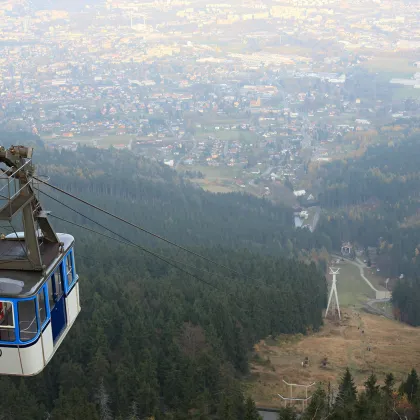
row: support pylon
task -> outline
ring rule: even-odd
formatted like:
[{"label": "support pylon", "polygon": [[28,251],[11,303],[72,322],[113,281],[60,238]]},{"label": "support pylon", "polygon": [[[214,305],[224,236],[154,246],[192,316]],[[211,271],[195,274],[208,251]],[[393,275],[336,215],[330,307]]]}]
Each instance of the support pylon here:
[{"label": "support pylon", "polygon": [[[341,316],[338,297],[337,289],[336,285],[337,281],[337,276],[339,273],[340,268],[336,268],[330,267],[330,273],[333,277],[328,303],[325,315],[326,318],[330,310],[334,318],[337,311],[338,315],[338,316],[341,321]],[[333,300],[333,296],[334,294],[334,298]]]}]

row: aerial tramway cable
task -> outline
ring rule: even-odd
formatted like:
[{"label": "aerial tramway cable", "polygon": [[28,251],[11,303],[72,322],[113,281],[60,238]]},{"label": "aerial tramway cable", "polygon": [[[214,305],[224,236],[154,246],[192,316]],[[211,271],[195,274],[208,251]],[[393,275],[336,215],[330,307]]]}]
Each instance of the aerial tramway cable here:
[{"label": "aerial tramway cable", "polygon": [[37,190],[47,197],[53,200],[76,213],[77,214],[92,222],[113,234],[119,237],[120,239],[115,238],[111,236],[107,235],[71,221],[69,221],[55,215],[50,215],[50,216],[68,223],[82,228],[92,232],[103,236],[129,246],[135,247],[156,257],[168,263],[173,262],[184,265],[190,268],[210,274],[225,277],[223,274],[215,272],[211,272],[205,269],[199,268],[181,261],[176,260],[172,258],[168,258],[164,257],[157,253],[126,238],[120,234],[112,230],[106,226],[83,214],[77,210],[66,204],[54,197],[44,192],[45,191]]},{"label": "aerial tramway cable", "polygon": [[[224,290],[177,265],[174,262],[185,266],[192,269],[201,271],[211,275],[224,276],[221,273],[213,272],[193,266],[183,262],[164,257],[142,246],[135,243],[91,218],[83,214],[77,210],[46,193],[38,188],[38,191],[55,201],[64,206],[97,225],[117,236],[122,239],[117,239],[73,222],[71,222],[53,215],[51,216],[84,229],[130,246],[135,247],[163,261],[197,280],[210,286],[221,292],[231,295],[234,299],[238,299],[248,304],[245,300],[240,298],[232,293],[228,293]],[[217,262],[213,260],[154,233],[144,228],[126,220],[103,209],[64,190],[38,178],[33,178],[57,191],[66,195],[90,207],[108,215],[126,224],[142,231],[177,248],[202,259],[214,265],[225,269],[243,278],[249,279],[253,282],[257,280],[249,277],[238,271]],[[257,305],[255,307],[267,313],[267,308]],[[241,308],[246,311],[248,309]]]},{"label": "aerial tramway cable", "polygon": [[[214,274],[219,276],[223,276],[222,274],[209,272],[209,271],[188,264],[181,261],[177,261],[172,259],[163,257],[160,255],[126,239],[118,239],[100,232],[94,230],[79,224],[54,215],[49,216],[73,225],[104,237],[129,246],[137,248],[157,258],[180,271],[190,276],[196,280],[209,286],[220,292],[230,296],[235,300],[243,301],[243,303],[250,304],[246,300],[239,297],[235,294],[227,291],[200,277],[181,267],[177,266],[174,262],[184,265],[188,267],[211,275]],[[267,312],[267,308],[258,305],[254,305],[255,308]],[[79,254],[77,255],[87,260],[93,260],[89,257],[86,257]],[[249,312],[249,309],[239,307],[242,311]],[[270,315],[278,316],[274,313]]]},{"label": "aerial tramway cable", "polygon": [[182,246],[172,241],[154,233],[142,227],[124,219],[112,213],[76,196],[62,189],[51,184],[36,177],[32,177],[42,183],[52,188],[57,191],[62,193],[82,203],[91,207],[116,219],[128,225],[146,233],[177,248],[202,259],[213,264],[214,265],[225,269],[242,277],[246,277],[242,273],[227,266],[219,263],[209,258],[189,249]]}]

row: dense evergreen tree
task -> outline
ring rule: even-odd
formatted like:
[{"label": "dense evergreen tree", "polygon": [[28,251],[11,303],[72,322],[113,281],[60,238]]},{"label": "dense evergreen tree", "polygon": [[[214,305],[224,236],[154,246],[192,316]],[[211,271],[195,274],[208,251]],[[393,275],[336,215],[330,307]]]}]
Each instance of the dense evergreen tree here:
[{"label": "dense evergreen tree", "polygon": [[404,393],[407,397],[410,402],[411,402],[415,401],[418,397],[419,385],[419,380],[418,375],[414,367],[408,376],[406,381],[402,383],[400,390],[400,392]]},{"label": "dense evergreen tree", "polygon": [[335,405],[338,406],[343,406],[348,405],[356,401],[357,394],[357,390],[354,381],[349,369],[347,367],[339,385],[339,391],[337,395]]},{"label": "dense evergreen tree", "polygon": [[369,401],[373,401],[376,400],[379,396],[380,389],[380,385],[377,385],[377,380],[376,376],[372,373],[369,377],[365,383],[366,392],[366,396]]},{"label": "dense evergreen tree", "polygon": [[[308,406],[301,416],[301,420],[324,420],[328,419],[341,420],[418,420],[420,406],[418,397],[419,391],[414,385],[419,381],[415,369],[409,374],[407,380],[402,383],[399,396],[393,390],[395,380],[393,374],[388,374],[385,379],[385,385],[381,387],[377,384],[376,376],[372,374],[366,379],[364,391],[357,393],[350,371],[347,369],[341,380],[335,403],[330,408],[329,404],[330,398],[324,389],[320,388],[315,391]],[[296,418],[296,412],[291,408],[282,408],[279,414],[279,419]],[[407,397],[407,391],[416,389],[411,398],[410,402]]]},{"label": "dense evergreen tree", "polygon": [[321,420],[328,416],[329,409],[327,397],[325,392],[322,388],[318,388],[314,393],[309,403],[308,407],[303,414],[302,420]]},{"label": "dense evergreen tree", "polygon": [[297,414],[294,408],[292,407],[287,407],[280,409],[278,416],[278,420],[297,420]]},{"label": "dense evergreen tree", "polygon": [[262,420],[262,419],[258,412],[256,408],[255,403],[252,399],[252,398],[249,397],[246,399],[245,414],[244,420]]},{"label": "dense evergreen tree", "polygon": [[[212,288],[148,258],[139,258],[136,251],[111,245],[100,247],[86,237],[76,244],[76,253],[84,254],[90,252],[88,259],[77,257],[77,269],[80,276],[82,311],[72,330],[48,367],[41,375],[21,381],[3,377],[1,381],[8,391],[0,404],[2,408],[13,410],[16,419],[43,418],[43,412],[49,412],[52,418],[88,418],[127,417],[184,418],[188,415],[218,414],[223,418],[239,419],[256,412],[249,400],[245,404],[237,377],[238,372],[247,371],[247,365],[242,365],[255,341],[268,335],[273,328],[276,333],[300,331],[304,333],[307,318],[315,328],[322,324],[321,309],[325,300],[324,279],[313,267],[267,257],[262,258],[245,252],[209,251],[211,258],[226,257],[234,267],[244,259],[248,263],[242,267],[249,279],[232,276],[217,278],[203,275],[204,280],[213,283],[218,289]],[[312,309],[298,313],[292,311],[290,307],[301,299],[305,299],[296,305],[303,307],[306,300],[302,289],[314,281],[322,284],[322,295],[313,302],[319,305],[319,317],[311,317]],[[27,386],[26,390],[21,389],[22,401],[12,391],[22,383]],[[242,337],[241,346],[232,346],[238,336]],[[294,314],[286,323],[288,312]],[[252,283],[251,278],[259,279],[257,284]],[[291,276],[295,269],[302,272]],[[78,406],[70,413],[72,405]]]}]

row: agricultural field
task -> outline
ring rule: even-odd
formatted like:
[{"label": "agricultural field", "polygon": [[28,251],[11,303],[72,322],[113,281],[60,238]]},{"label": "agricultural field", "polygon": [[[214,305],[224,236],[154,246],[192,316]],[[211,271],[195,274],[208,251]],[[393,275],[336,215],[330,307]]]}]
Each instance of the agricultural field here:
[{"label": "agricultural field", "polygon": [[224,129],[216,130],[210,126],[205,129],[196,130],[195,137],[197,141],[202,141],[207,142],[209,136],[213,137],[222,141],[227,141],[232,142],[237,141],[244,145],[255,144],[258,140],[258,136],[254,133],[250,131],[244,130],[222,130]]},{"label": "agricultural field", "polygon": [[205,190],[216,193],[224,193],[242,190],[239,186],[235,184],[235,177],[242,175],[242,168],[237,167],[219,166],[217,167],[196,165],[190,166],[180,165],[178,168],[179,172],[190,171],[202,172],[205,177],[204,179],[192,179],[191,181],[197,184]]},{"label": "agricultural field", "polygon": [[417,70],[412,63],[418,60],[417,56],[409,57],[405,57],[400,53],[396,54],[390,54],[378,55],[370,60],[363,63],[363,66],[372,72],[387,73],[392,77],[411,77]]},{"label": "agricultural field", "polygon": [[253,132],[242,130],[220,130],[213,133],[215,137],[221,140],[226,141],[238,141],[244,144],[251,144],[257,140],[257,135]]},{"label": "agricultural field", "polygon": [[420,89],[416,89],[412,87],[396,86],[394,90],[393,91],[393,95],[392,95],[394,100],[401,100],[409,98],[416,100],[420,100]]},{"label": "agricultural field", "polygon": [[115,135],[101,136],[94,135],[90,136],[77,136],[69,138],[59,138],[43,137],[43,139],[47,144],[52,142],[63,146],[68,145],[75,143],[79,145],[84,145],[93,146],[101,148],[108,148],[111,146],[128,146],[133,136],[129,135]]}]

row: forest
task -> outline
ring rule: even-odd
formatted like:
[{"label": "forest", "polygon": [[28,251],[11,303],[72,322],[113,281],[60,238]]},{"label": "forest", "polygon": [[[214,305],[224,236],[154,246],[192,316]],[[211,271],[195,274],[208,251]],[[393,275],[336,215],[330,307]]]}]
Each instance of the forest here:
[{"label": "forest", "polygon": [[190,257],[176,257],[200,268],[194,271],[199,280],[142,254],[138,250],[69,231],[76,236],[76,263],[80,279],[82,312],[63,344],[45,371],[36,377],[22,380],[1,377],[0,382],[4,391],[0,406],[7,419],[45,419],[47,414],[53,419],[142,419],[150,417],[157,419],[216,418],[246,419],[246,406],[239,379],[248,372],[248,356],[255,342],[269,335],[317,330],[322,324],[322,310],[325,306],[326,288],[325,278],[314,265],[300,264],[296,261],[256,255],[245,250],[231,251],[215,248],[206,250],[206,255],[243,273],[246,277],[223,273],[217,276],[211,268]]},{"label": "forest", "polygon": [[327,419],[336,420],[417,420],[420,415],[420,393],[419,378],[415,368],[408,374],[406,379],[397,387],[393,373],[386,374],[382,386],[378,383],[378,379],[373,373],[366,379],[363,390],[358,391],[356,387],[350,370],[347,368],[340,381],[338,391],[334,393],[329,386],[325,389],[320,387],[314,393],[304,413],[299,418],[293,407],[282,408],[277,419],[282,420],[323,420]]},{"label": "forest", "polygon": [[[75,238],[76,268],[80,278],[82,312],[46,370],[32,379],[0,378],[4,392],[0,404],[2,416],[16,420],[127,419],[259,419],[255,405],[245,394],[240,381],[249,371],[249,357],[256,342],[270,335],[301,333],[318,330],[322,324],[322,312],[326,305],[327,286],[322,265],[303,262],[298,251],[322,247],[321,240],[306,230],[295,236],[290,209],[275,206],[268,201],[239,194],[215,195],[198,189],[165,166],[121,151],[79,148],[77,152],[44,150],[38,139],[34,157],[38,176],[74,194],[173,240],[216,262],[219,266],[152,238],[39,184],[40,196],[46,208],[53,210],[52,221],[57,231],[72,233]],[[176,262],[174,267],[133,246],[127,246],[84,229],[93,229],[116,236],[76,213],[71,208],[106,226],[137,244]],[[54,216],[79,224],[75,226]]]},{"label": "forest", "polygon": [[319,199],[327,214],[320,222],[319,229],[331,239],[332,248],[338,249],[343,241],[355,242],[364,248],[377,247],[378,261],[383,276],[397,278],[403,276],[393,292],[393,301],[396,318],[416,326],[420,324],[420,281],[420,240],[420,172],[417,159],[420,154],[420,138],[418,134],[406,139],[369,147],[363,157],[332,162],[320,168],[317,174],[318,180],[321,185]]},{"label": "forest", "polygon": [[[127,219],[140,221],[151,230],[172,240],[191,246],[211,246],[219,244],[230,247],[242,247],[251,248],[259,252],[292,256],[302,249],[318,249],[331,247],[329,239],[321,233],[313,235],[307,230],[296,231],[294,227],[292,209],[273,204],[271,201],[240,193],[220,194],[209,194],[180,176],[176,172],[165,166],[134,155],[127,151],[103,150],[88,148],[80,148],[75,152],[47,152],[37,158],[38,170],[40,174],[50,177],[56,186],[87,200],[94,200],[96,204]],[[62,207],[57,207],[56,203],[47,203],[51,209],[80,222],[90,224],[80,218],[76,219]],[[146,237],[141,237],[145,244],[154,245],[157,243]],[[133,240],[131,228],[121,232]],[[99,215],[100,221],[107,221]],[[43,190],[50,194],[55,192]]]}]

